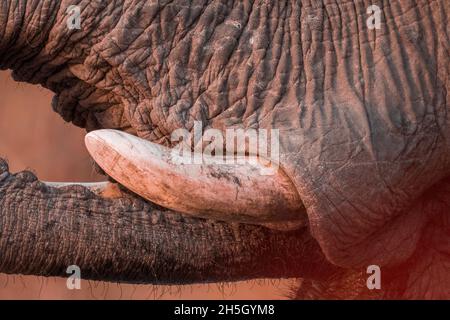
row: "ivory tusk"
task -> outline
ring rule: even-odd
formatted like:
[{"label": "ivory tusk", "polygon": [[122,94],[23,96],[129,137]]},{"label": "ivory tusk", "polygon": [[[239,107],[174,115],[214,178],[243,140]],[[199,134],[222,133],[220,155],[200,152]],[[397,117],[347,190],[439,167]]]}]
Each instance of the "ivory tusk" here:
[{"label": "ivory tusk", "polygon": [[206,164],[181,164],[171,149],[120,131],[106,129],[92,132],[86,135],[85,141],[88,151],[100,167],[114,179],[142,197],[164,207],[197,217],[256,224],[266,224],[272,227],[280,222],[281,229],[292,229],[305,224],[305,210],[298,194],[290,179],[279,169],[272,175],[261,175],[262,170],[268,169],[258,161],[241,164],[215,164],[210,161]]}]

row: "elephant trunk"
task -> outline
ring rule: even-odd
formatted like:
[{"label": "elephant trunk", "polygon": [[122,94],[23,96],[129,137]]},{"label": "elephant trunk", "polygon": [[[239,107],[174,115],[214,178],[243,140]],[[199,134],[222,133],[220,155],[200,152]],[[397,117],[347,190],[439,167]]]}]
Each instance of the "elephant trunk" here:
[{"label": "elephant trunk", "polygon": [[201,282],[236,281],[255,278],[326,277],[336,270],[324,258],[317,244],[306,229],[286,232],[276,231],[249,225],[235,225],[181,216],[174,212],[157,207],[129,194],[115,199],[104,198],[81,186],[70,186],[59,188],[50,187],[37,180],[33,174],[26,172],[13,175],[9,173],[6,162],[0,160],[0,272],[11,274],[27,274],[49,276],[67,276],[66,271],[70,265],[80,266],[82,279],[115,281],[135,283],[182,284]]}]

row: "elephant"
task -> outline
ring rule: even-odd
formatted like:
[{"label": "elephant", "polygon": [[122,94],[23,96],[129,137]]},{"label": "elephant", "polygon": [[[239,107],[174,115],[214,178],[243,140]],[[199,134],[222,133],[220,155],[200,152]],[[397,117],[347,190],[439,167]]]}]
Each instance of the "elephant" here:
[{"label": "elephant", "polygon": [[[0,273],[64,276],[69,265],[79,265],[84,279],[139,283],[168,284],[210,283],[265,278],[302,278],[291,298],[303,299],[450,299],[450,151],[448,18],[450,6],[447,0],[317,0],[247,0],[239,1],[197,0],[125,0],[103,1],[77,0],[3,0],[0,5],[0,69],[12,69],[14,80],[43,85],[55,93],[52,107],[64,120],[87,130],[86,145],[111,182],[100,185],[44,183],[31,172],[10,173],[6,161],[0,161]],[[279,130],[279,168],[275,175],[261,178],[246,164],[238,165],[236,176],[218,165],[203,164],[192,174],[155,156],[177,148],[170,135],[180,128],[192,133],[196,124],[221,132],[231,129]],[[224,191],[228,185],[236,190],[235,199]],[[377,271],[382,283],[371,287]],[[369,24],[378,19],[379,27]]]}]

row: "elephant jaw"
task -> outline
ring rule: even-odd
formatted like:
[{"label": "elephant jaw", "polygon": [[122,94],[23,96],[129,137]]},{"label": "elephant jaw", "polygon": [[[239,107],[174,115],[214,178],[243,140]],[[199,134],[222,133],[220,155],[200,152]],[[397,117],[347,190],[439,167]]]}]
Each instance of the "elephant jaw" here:
[{"label": "elephant jaw", "polygon": [[[172,210],[197,217],[232,222],[262,225],[273,229],[292,230],[306,225],[306,213],[301,200],[293,184],[282,170],[272,165],[265,165],[256,158],[247,158],[247,161],[239,161],[229,164],[215,162],[213,158],[204,156],[202,164],[193,164],[188,162],[185,155],[181,158],[178,151],[148,141],[126,133],[114,130],[98,130],[88,134],[85,140],[88,151],[97,163],[107,174],[127,188],[145,199]],[[113,197],[121,193],[110,184],[87,186],[98,194]],[[269,170],[270,174],[260,174]]]}]

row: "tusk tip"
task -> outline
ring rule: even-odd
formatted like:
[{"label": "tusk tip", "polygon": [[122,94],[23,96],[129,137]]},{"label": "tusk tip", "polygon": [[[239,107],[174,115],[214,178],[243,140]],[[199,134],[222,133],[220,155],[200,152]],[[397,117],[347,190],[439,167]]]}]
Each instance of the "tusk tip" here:
[{"label": "tusk tip", "polygon": [[119,137],[118,131],[110,129],[102,129],[93,131],[87,133],[85,137],[85,141],[86,145],[90,145],[99,143],[100,142],[107,142],[118,138],[118,135]]},{"label": "tusk tip", "polygon": [[85,144],[89,152],[94,158],[96,160],[96,156],[99,152],[103,152],[105,150],[115,149],[117,151],[124,149],[119,147],[121,147],[126,139],[123,134],[119,131],[111,129],[101,129],[95,131],[89,132],[85,137]]}]

